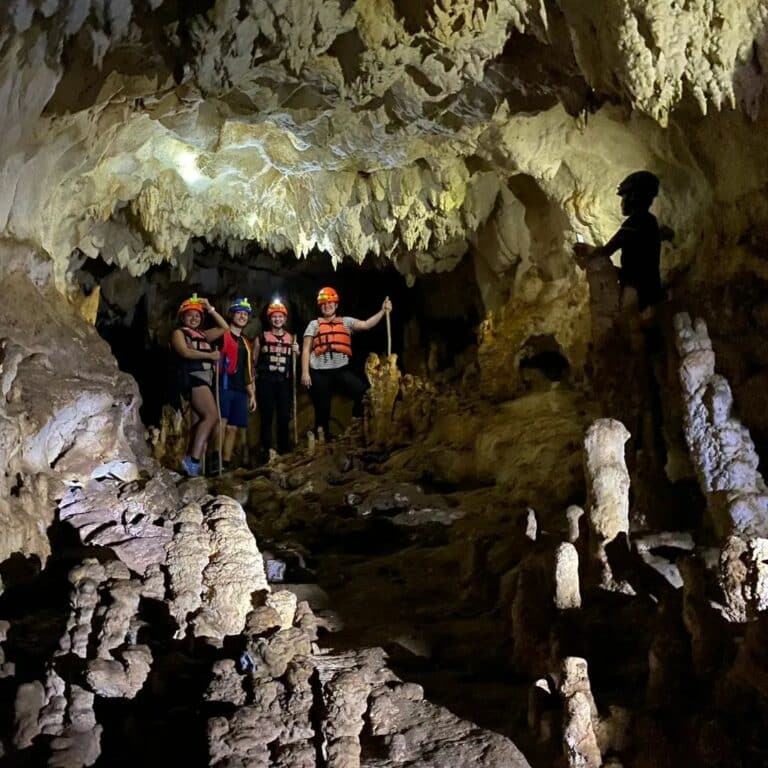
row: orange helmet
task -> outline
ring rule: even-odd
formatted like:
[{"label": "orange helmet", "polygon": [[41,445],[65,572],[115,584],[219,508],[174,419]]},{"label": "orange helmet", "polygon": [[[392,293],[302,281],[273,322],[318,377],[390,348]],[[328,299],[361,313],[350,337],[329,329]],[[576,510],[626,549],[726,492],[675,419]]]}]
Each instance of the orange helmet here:
[{"label": "orange helmet", "polygon": [[318,307],[324,303],[330,302],[339,303],[339,296],[336,290],[332,287],[322,287],[317,296],[317,301]]},{"label": "orange helmet", "polygon": [[203,300],[198,297],[197,294],[193,294],[190,298],[183,301],[178,310],[177,314],[181,315],[190,310],[198,311],[203,315],[205,315],[205,311],[203,303]]},{"label": "orange helmet", "polygon": [[288,317],[288,311],[286,306],[281,300],[276,298],[269,305],[267,309],[267,318],[274,314],[281,313]]}]

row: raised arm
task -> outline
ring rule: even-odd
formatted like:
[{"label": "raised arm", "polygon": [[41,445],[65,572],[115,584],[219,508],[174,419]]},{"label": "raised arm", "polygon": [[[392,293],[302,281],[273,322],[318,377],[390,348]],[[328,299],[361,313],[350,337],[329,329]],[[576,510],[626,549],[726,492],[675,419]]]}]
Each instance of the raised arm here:
[{"label": "raised arm", "polygon": [[209,342],[215,341],[222,337],[225,332],[229,329],[229,325],[225,318],[222,317],[210,303],[207,299],[203,299],[203,304],[205,309],[217,324],[216,328],[209,329],[203,332]]},{"label": "raised arm", "polygon": [[386,313],[392,311],[392,305],[390,299],[386,298],[383,303],[381,309],[375,314],[363,321],[359,320],[355,320],[351,329],[356,332],[364,330],[368,330],[376,326],[381,320]]}]

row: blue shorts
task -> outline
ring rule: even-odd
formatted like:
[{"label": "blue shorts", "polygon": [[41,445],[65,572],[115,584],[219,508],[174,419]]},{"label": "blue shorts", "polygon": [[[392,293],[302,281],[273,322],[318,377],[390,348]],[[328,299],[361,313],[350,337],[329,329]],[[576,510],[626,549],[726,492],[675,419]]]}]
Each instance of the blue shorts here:
[{"label": "blue shorts", "polygon": [[243,391],[225,389],[220,394],[220,402],[221,418],[226,420],[228,425],[239,427],[247,427],[248,423],[248,394]]}]

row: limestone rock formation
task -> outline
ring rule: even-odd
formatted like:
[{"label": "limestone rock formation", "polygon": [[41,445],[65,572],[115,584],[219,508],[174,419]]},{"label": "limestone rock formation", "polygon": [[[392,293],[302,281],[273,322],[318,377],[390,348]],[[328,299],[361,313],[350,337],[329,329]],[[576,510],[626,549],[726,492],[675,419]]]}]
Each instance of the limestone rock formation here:
[{"label": "limestone rock formation", "polygon": [[581,608],[581,601],[578,562],[578,553],[575,546],[567,541],[559,545],[555,553],[555,595],[554,599],[556,607],[563,610]]},{"label": "limestone rock formation", "polygon": [[597,419],[587,431],[584,443],[584,460],[588,494],[587,511],[590,530],[590,552],[599,567],[601,584],[609,588],[613,580],[605,546],[615,540],[620,534],[629,535],[629,476],[624,457],[624,445],[630,436],[624,425],[614,419]]},{"label": "limestone rock formation", "polygon": [[[0,562],[3,577],[0,679],[15,700],[13,736],[0,735],[0,748],[23,762],[78,767],[111,760],[117,746],[168,734],[172,759],[230,766],[528,765],[505,734],[518,732],[528,681],[537,679],[528,715],[542,760],[561,766],[764,763],[768,577],[768,489],[758,469],[766,438],[766,244],[768,8],[763,0],[709,0],[697,3],[604,1],[210,0],[183,2],[112,0],[8,0],[0,5]],[[166,472],[186,449],[185,422],[170,412],[151,435],[155,460],[148,457],[137,384],[121,370],[97,330],[137,340],[133,353],[162,378],[146,351],[163,347],[177,293],[196,289],[217,297],[240,287],[263,298],[287,272],[297,278],[296,318],[309,310],[306,284],[348,260],[408,291],[432,291],[431,315],[421,319],[417,302],[403,310],[403,376],[394,355],[370,361],[371,403],[364,449],[354,432],[234,474],[216,485]],[[711,339],[703,322],[680,314],[675,321],[685,438],[707,511],[678,466],[653,487],[624,452],[650,374],[665,388],[676,361],[639,354],[640,325],[617,318],[618,256],[574,262],[575,242],[605,243],[622,222],[616,182],[642,167],[662,178],[654,213],[677,233],[660,258],[668,295],[720,327]],[[629,464],[662,524],[629,541]],[[271,593],[254,530],[269,540],[272,580],[287,579],[286,590]],[[673,442],[681,410],[664,391],[664,440]],[[734,395],[744,405],[743,423],[733,415]],[[664,306],[654,322],[669,326]]]},{"label": "limestone rock formation", "polygon": [[[15,552],[45,560],[50,551],[45,529],[52,522],[55,502],[67,489],[96,478],[114,475],[131,479],[136,473],[143,449],[139,441],[138,399],[135,381],[119,372],[107,346],[92,327],[87,326],[61,296],[45,285],[46,268],[41,266],[40,287],[23,271],[6,272],[15,265],[10,257],[0,265],[5,297],[0,304],[0,382],[2,423],[0,441],[0,458],[6,470],[0,480],[0,519],[3,533],[0,537],[0,558],[4,559]],[[33,276],[35,256],[27,252]]]},{"label": "limestone rock formation", "polygon": [[379,358],[376,354],[371,354],[366,362],[366,375],[371,386],[368,395],[369,409],[365,423],[365,429],[366,439],[374,444],[385,445],[394,443],[397,438],[393,417],[395,401],[398,395],[401,375],[397,365],[397,355]]},{"label": "limestone rock formation", "polygon": [[[577,116],[612,98],[665,123],[690,92],[703,110],[734,105],[753,115],[764,89],[759,78],[765,10],[759,0],[683,9],[637,8],[612,0],[601,13],[562,2],[549,7],[523,0],[496,0],[480,11],[469,2],[404,11],[397,3],[315,1],[303,15],[275,2],[218,0],[206,15],[186,14],[169,26],[160,1],[139,15],[132,4],[47,3],[40,15],[20,0],[3,9],[0,70],[6,78],[2,162],[7,191],[0,206],[0,227],[18,241],[29,241],[53,257],[61,285],[72,249],[123,265],[136,274],[169,258],[188,268],[187,244],[193,236],[211,233],[237,248],[237,242],[253,238],[278,251],[289,248],[302,256],[316,246],[338,259],[372,253],[393,257],[404,272],[449,270],[471,245],[497,275],[522,265],[518,278],[563,249],[564,242],[543,242],[541,223],[550,215],[604,240],[617,215],[608,211],[608,194],[616,179],[601,179],[607,151],[622,168],[650,162],[680,179],[703,179],[695,161],[682,155],[651,121],[617,119],[607,107],[587,125]],[[565,141],[581,145],[561,173],[553,156]],[[147,75],[123,65],[125,51],[147,62]],[[82,53],[64,61],[63,42],[77,39]],[[246,190],[233,205],[228,193],[234,183]],[[545,68],[531,67],[529,60],[549,61]],[[524,302],[531,286],[517,293]],[[56,228],[37,225],[55,219]]]},{"label": "limestone rock formation", "polygon": [[715,372],[715,357],[705,322],[700,319],[693,323],[687,314],[681,313],[675,316],[676,345],[680,359],[679,371],[685,412],[684,430],[689,449],[714,527],[721,541],[720,580],[726,603],[726,609],[731,620],[743,621],[753,612],[764,609],[766,602],[766,575],[763,555],[766,549],[768,532],[768,489],[758,469],[759,458],[747,429],[732,415],[733,399],[728,382]]},{"label": "limestone rock formation", "polygon": [[563,744],[565,755],[571,768],[600,768],[603,764],[596,734],[597,720],[597,710],[591,690],[586,660],[575,657],[567,657],[563,662],[560,689],[560,694],[563,700]]}]

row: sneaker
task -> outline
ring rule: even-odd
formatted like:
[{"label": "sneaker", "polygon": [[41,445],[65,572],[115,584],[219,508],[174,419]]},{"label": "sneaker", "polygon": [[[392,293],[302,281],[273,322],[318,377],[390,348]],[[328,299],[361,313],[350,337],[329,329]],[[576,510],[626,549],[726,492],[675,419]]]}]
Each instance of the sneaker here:
[{"label": "sneaker", "polygon": [[181,467],[184,473],[189,477],[198,477],[200,474],[200,462],[195,460],[190,456],[185,456],[181,463]]}]

